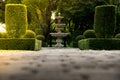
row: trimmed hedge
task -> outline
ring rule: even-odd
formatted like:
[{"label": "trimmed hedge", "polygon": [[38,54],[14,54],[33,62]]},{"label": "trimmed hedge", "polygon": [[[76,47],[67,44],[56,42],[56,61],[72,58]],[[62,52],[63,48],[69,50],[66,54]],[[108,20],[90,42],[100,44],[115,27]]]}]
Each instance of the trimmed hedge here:
[{"label": "trimmed hedge", "polygon": [[112,38],[88,38],[90,39],[86,39],[80,40],[78,44],[79,48],[79,49],[84,50],[88,49],[99,50],[120,50],[120,39]]},{"label": "trimmed hedge", "polygon": [[42,46],[42,41],[40,40],[35,39],[36,43],[35,41],[35,46],[34,50],[40,50]]},{"label": "trimmed hedge", "polygon": [[42,40],[46,40],[45,39],[44,35],[38,35],[37,34],[36,39],[44,41]]},{"label": "trimmed hedge", "polygon": [[112,38],[114,34],[116,23],[116,7],[113,5],[103,5],[101,6],[97,6],[95,9],[94,24],[94,29],[96,33],[96,36],[99,38]]},{"label": "trimmed hedge", "polygon": [[84,38],[96,38],[95,30],[91,29],[87,30],[82,34],[86,37]]},{"label": "trimmed hedge", "polygon": [[119,38],[120,40],[120,33],[119,33],[115,35],[115,38]]},{"label": "trimmed hedge", "polygon": [[36,35],[43,35],[43,30],[39,28],[36,28],[35,31]]},{"label": "trimmed hedge", "polygon": [[0,32],[0,38],[8,38],[8,36],[6,32]]},{"label": "trimmed hedge", "polygon": [[25,39],[10,39],[6,38],[8,39],[4,38],[1,38],[0,41],[0,50],[37,50],[41,49],[41,41],[39,40],[37,40],[33,38],[29,39],[31,38]]},{"label": "trimmed hedge", "polygon": [[26,32],[23,38],[35,38],[36,37],[36,33],[34,31],[30,30],[26,30]]},{"label": "trimmed hedge", "polygon": [[76,41],[78,41],[82,39],[86,39],[85,38],[83,35],[79,35],[76,37]]},{"label": "trimmed hedge", "polygon": [[23,4],[6,4],[5,11],[5,19],[6,29],[8,34],[10,38],[21,38],[26,32],[27,26],[28,28],[27,15],[27,9],[25,5]]}]

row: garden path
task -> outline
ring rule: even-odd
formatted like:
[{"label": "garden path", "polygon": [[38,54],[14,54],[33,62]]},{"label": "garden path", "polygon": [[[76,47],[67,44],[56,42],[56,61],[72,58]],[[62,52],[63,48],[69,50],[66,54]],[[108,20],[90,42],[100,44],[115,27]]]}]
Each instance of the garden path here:
[{"label": "garden path", "polygon": [[108,51],[104,50],[98,51],[100,50],[80,50],[77,48],[63,48],[59,49],[55,48],[42,48],[42,50],[38,51],[12,51],[14,50],[7,51],[1,50],[0,53],[0,80],[120,80],[120,51],[118,50],[114,50]]}]

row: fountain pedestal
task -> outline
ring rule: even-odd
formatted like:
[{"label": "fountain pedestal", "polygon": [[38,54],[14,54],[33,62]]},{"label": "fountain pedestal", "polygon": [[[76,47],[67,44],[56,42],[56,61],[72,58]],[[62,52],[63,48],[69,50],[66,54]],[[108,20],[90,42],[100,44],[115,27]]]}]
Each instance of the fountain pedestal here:
[{"label": "fountain pedestal", "polygon": [[60,48],[64,47],[63,46],[62,42],[62,38],[67,36],[68,34],[69,33],[65,33],[61,32],[61,29],[64,29],[62,28],[66,25],[61,23],[61,19],[63,18],[60,14],[59,12],[58,15],[56,18],[58,23],[55,24],[56,28],[57,26],[58,32],[56,33],[50,33],[51,36],[56,37],[57,37],[56,42],[56,43],[55,47]]},{"label": "fountain pedestal", "polygon": [[58,32],[60,33],[49,33],[52,35],[50,36],[57,37],[56,42],[56,43],[55,47],[60,48],[64,47],[63,46],[62,42],[62,38],[67,36],[68,34],[69,33],[64,33]]}]

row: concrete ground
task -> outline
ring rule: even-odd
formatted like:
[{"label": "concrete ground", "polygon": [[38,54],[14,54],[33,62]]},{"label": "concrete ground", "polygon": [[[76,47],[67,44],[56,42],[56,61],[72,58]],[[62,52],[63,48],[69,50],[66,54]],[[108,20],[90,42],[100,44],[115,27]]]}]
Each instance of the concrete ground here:
[{"label": "concrete ground", "polygon": [[60,49],[52,48],[42,48],[42,50],[38,51],[0,51],[0,80],[120,80],[120,51],[118,50],[104,51],[106,50],[97,51],[99,50],[80,50],[77,48],[64,48]]}]

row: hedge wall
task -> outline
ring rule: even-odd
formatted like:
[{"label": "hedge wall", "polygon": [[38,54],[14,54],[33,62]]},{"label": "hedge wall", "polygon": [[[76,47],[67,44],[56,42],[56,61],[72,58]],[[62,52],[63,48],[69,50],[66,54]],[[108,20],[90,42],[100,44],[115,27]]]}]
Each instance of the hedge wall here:
[{"label": "hedge wall", "polygon": [[96,50],[120,50],[120,39],[112,38],[91,38],[87,39],[83,39],[79,41],[78,45],[81,50],[91,49]]},{"label": "hedge wall", "polygon": [[5,19],[6,29],[10,38],[21,38],[25,33],[28,25],[27,20],[27,9],[25,5],[23,4],[6,4],[5,11]]},{"label": "hedge wall", "polygon": [[99,38],[109,38],[113,37],[115,29],[116,23],[116,7],[113,5],[104,5],[100,6],[97,6],[95,9],[94,24],[94,29],[96,33],[96,36]]},{"label": "hedge wall", "polygon": [[6,38],[8,39],[4,38],[0,38],[0,50],[37,50],[41,49],[41,41],[39,40],[37,40],[33,38],[29,39],[31,38],[25,39],[10,39]]}]

